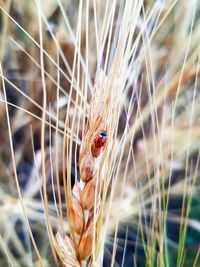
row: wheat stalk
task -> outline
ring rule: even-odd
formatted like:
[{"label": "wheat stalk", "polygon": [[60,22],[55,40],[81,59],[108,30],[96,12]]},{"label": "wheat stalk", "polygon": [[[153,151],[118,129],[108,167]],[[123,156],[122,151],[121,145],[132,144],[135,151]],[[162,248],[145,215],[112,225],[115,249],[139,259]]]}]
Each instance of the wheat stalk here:
[{"label": "wheat stalk", "polygon": [[[62,254],[62,261],[67,267],[72,254],[75,262],[84,265],[88,257],[92,255],[89,266],[102,266],[102,259],[99,255],[102,249],[101,238],[101,231],[103,224],[104,208],[109,184],[111,179],[112,163],[116,160],[117,154],[112,154],[113,144],[112,139],[115,140],[116,136],[120,100],[123,94],[123,88],[126,78],[125,70],[128,64],[129,52],[133,30],[126,30],[130,22],[135,28],[135,20],[131,20],[131,13],[132,3],[127,1],[122,18],[122,24],[118,41],[116,47],[116,51],[107,77],[105,74],[108,64],[107,59],[105,63],[105,70],[97,70],[96,78],[92,95],[92,101],[88,113],[88,128],[82,140],[79,159],[80,182],[76,182],[71,194],[70,180],[67,185],[66,200],[70,230],[70,236],[57,234],[58,247],[65,252],[64,254],[58,251],[58,255]],[[101,131],[108,132],[109,145],[110,145],[101,161],[97,159],[102,149],[95,141]],[[72,253],[71,246],[66,245],[64,250],[62,245],[67,243],[72,245],[76,253]],[[107,168],[103,172],[104,160],[107,157]],[[69,242],[60,242],[62,237]],[[111,34],[108,30],[107,35]],[[120,74],[122,78],[119,80]],[[83,126],[86,130],[86,125]]]},{"label": "wheat stalk", "polygon": [[[86,260],[92,254],[92,250],[94,237],[98,239],[100,234],[98,231],[97,222],[99,220],[101,200],[101,191],[102,185],[101,176],[98,172],[98,163],[97,158],[104,148],[104,143],[102,147],[96,147],[95,142],[95,137],[99,132],[101,130],[108,130],[108,126],[106,124],[105,114],[109,99],[105,101],[99,101],[95,94],[90,108],[89,126],[81,145],[79,160],[80,177],[80,181],[77,181],[74,186],[72,192],[67,200],[68,219],[71,231],[70,232],[70,237],[66,235],[63,236],[57,232],[56,239],[57,237],[58,246],[62,251],[62,259],[65,266],[84,266]],[[101,72],[101,80],[96,81],[94,92],[102,92],[105,88],[105,82],[106,78]]]}]

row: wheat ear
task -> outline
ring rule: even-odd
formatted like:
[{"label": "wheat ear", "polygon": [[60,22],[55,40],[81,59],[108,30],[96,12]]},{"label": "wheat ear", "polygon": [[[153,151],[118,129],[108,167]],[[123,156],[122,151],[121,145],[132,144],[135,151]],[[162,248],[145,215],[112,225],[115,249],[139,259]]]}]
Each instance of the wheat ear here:
[{"label": "wheat ear", "polygon": [[[84,266],[86,261],[91,254],[94,243],[94,235],[98,240],[99,230],[98,232],[97,222],[99,218],[101,199],[101,181],[98,174],[98,164],[97,157],[100,155],[106,144],[106,136],[105,139],[105,143],[100,146],[95,146],[95,139],[98,135],[99,131],[104,130],[105,135],[107,130],[106,123],[106,109],[108,105],[108,100],[103,101],[96,94],[90,106],[89,126],[86,134],[82,141],[79,158],[80,181],[76,181],[70,197],[67,201],[68,217],[70,228],[70,236],[62,235],[59,233],[56,234],[57,244],[57,249],[65,267],[74,266],[72,267]],[[105,86],[106,79],[101,79],[101,82],[97,81],[95,84],[94,92],[101,90],[101,88]]]}]

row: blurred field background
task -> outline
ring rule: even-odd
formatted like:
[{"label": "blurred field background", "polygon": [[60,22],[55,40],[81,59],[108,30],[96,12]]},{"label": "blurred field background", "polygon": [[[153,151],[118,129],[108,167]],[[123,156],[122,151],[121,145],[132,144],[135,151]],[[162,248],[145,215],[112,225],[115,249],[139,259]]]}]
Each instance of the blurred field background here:
[{"label": "blurred field background", "polygon": [[[127,139],[127,143],[123,148],[118,166],[119,170],[111,205],[109,209],[110,215],[105,242],[103,266],[141,266],[194,267],[200,266],[200,165],[199,160],[200,138],[200,96],[199,65],[200,39],[200,0],[135,1],[135,12],[131,15],[137,18],[132,41],[132,53],[126,82],[124,88],[124,97],[121,99],[117,135],[118,148]],[[59,220],[55,204],[56,178],[58,178],[61,188],[60,198],[64,200],[64,191],[62,167],[62,148],[63,136],[70,133],[70,126],[65,133],[64,127],[66,111],[70,100],[69,113],[71,117],[77,108],[81,119],[83,107],[87,107],[92,97],[92,89],[85,95],[85,81],[88,87],[92,88],[97,70],[104,65],[107,56],[106,51],[110,49],[108,63],[111,59],[120,26],[120,18],[126,1],[93,1],[47,0],[41,1],[41,16],[43,23],[43,44],[44,66],[41,65],[40,56],[41,51],[38,12],[39,1],[27,0],[0,0],[0,58],[2,66],[0,88],[0,266],[28,267],[40,265],[27,228],[27,218],[44,266],[55,266],[50,246],[45,218],[43,201],[41,191],[42,183],[41,176],[42,160],[45,160],[46,168],[48,204],[51,224],[55,233],[58,229]],[[116,2],[111,34],[107,36],[105,43],[109,44],[110,37],[112,46],[105,45],[103,53],[99,54],[96,32],[101,36],[106,11]],[[41,131],[43,88],[41,76],[41,67],[45,74],[47,99],[45,143],[45,159],[42,159],[41,146]],[[72,73],[74,56],[77,52],[76,39],[80,3],[82,3],[80,53],[88,74],[80,63],[82,70]],[[75,129],[71,170],[73,183],[78,172],[77,161],[82,129]],[[72,76],[79,82],[80,90],[74,87],[71,92]],[[68,230],[65,206],[63,202],[64,228]],[[13,165],[12,148],[14,153],[16,166]],[[26,218],[21,205],[20,196],[25,209]],[[11,125],[11,137],[9,134],[8,125]],[[76,100],[77,94],[79,98],[78,104]],[[6,96],[3,89],[5,84]]]}]

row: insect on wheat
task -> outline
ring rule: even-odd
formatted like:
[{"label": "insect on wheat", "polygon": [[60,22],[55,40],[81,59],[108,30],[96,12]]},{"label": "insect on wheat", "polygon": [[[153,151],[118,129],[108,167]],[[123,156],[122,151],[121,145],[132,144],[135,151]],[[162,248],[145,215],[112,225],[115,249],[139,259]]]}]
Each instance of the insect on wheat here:
[{"label": "insect on wheat", "polygon": [[[69,198],[67,202],[68,217],[70,228],[70,236],[58,233],[56,235],[59,253],[65,266],[81,266],[92,254],[92,248],[95,247],[94,240],[99,238],[100,231],[99,222],[101,214],[101,195],[102,181],[98,172],[98,158],[105,148],[107,141],[107,130],[105,116],[106,102],[99,103],[99,109],[94,109],[94,105],[91,103],[90,114],[92,114],[89,119],[89,126],[81,145],[79,160],[80,181],[76,181]],[[98,86],[96,82],[94,86]]]}]

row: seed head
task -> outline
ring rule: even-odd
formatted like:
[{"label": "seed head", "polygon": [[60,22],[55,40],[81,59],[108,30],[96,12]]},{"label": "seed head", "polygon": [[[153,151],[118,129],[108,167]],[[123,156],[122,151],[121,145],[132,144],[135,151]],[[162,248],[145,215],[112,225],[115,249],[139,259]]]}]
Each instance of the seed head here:
[{"label": "seed head", "polygon": [[76,246],[74,242],[71,238],[66,235],[62,235],[58,232],[57,231],[56,237],[59,249],[62,255],[62,258],[63,262],[66,267],[80,267],[79,261],[77,259],[77,255]]},{"label": "seed head", "polygon": [[100,191],[100,184],[99,180],[97,185],[97,178],[95,177],[93,177],[85,186],[82,192],[81,193],[81,204],[84,210],[88,210],[92,208],[94,206],[95,196],[95,192],[97,192],[97,196],[99,195]]},{"label": "seed head", "polygon": [[79,166],[81,179],[85,182],[89,181],[92,177],[94,169],[94,157],[92,155],[91,150],[86,148],[80,155],[80,159]]},{"label": "seed head", "polygon": [[80,260],[85,260],[90,256],[92,252],[93,234],[94,220],[92,216],[89,221],[89,223],[87,229],[84,233],[82,237],[81,241],[78,248],[79,256]]},{"label": "seed head", "polygon": [[70,204],[68,212],[70,224],[73,231],[78,234],[80,235],[82,232],[84,225],[84,216],[82,208],[78,201],[75,197],[72,197],[71,206]]}]

